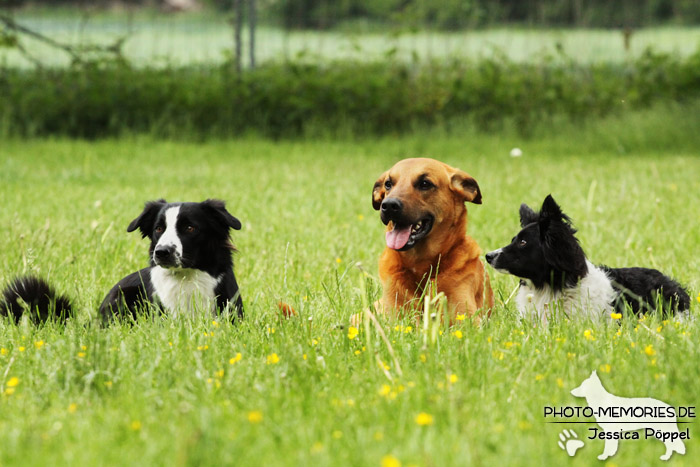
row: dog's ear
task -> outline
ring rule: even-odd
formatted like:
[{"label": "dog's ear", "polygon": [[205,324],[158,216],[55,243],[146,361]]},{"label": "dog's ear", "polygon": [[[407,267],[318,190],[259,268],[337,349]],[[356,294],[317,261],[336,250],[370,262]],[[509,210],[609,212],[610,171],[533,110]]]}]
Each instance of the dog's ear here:
[{"label": "dog's ear", "polygon": [[240,230],[242,226],[239,220],[228,212],[225,206],[225,202],[217,199],[208,199],[201,203],[203,207],[213,212],[217,219],[225,225],[236,230]]},{"label": "dog's ear", "polygon": [[127,228],[127,232],[132,232],[138,228],[141,232],[142,237],[151,236],[157,216],[160,211],[167,203],[163,198],[158,200],[146,202],[143,212],[135,219],[131,222]]},{"label": "dog's ear", "polygon": [[384,186],[388,171],[386,171],[378,178],[373,187],[372,196],[372,205],[375,210],[379,210],[382,202],[386,194],[386,191]]},{"label": "dog's ear", "polygon": [[560,220],[569,221],[568,217],[564,215],[560,207],[553,198],[551,194],[548,194],[544,201],[540,212],[540,216],[548,218],[552,220]]},{"label": "dog's ear", "polygon": [[527,225],[538,221],[538,214],[533,211],[530,207],[523,203],[520,207],[519,213],[520,215],[520,223],[523,228]]},{"label": "dog's ear", "polygon": [[475,204],[482,204],[482,197],[480,189],[476,180],[468,174],[460,170],[456,170],[450,177],[450,187],[452,191],[456,193],[462,198],[464,202],[471,202]]}]

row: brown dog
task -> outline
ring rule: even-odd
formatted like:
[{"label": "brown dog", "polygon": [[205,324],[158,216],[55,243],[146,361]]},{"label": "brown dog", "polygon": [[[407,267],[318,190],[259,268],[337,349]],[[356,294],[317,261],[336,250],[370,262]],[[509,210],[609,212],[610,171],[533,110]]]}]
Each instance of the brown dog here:
[{"label": "brown dog", "polygon": [[372,200],[374,210],[379,210],[382,222],[387,225],[385,249],[379,261],[379,273],[384,289],[380,308],[387,312],[420,307],[419,298],[431,282],[434,291],[445,293],[450,308],[452,323],[456,313],[474,316],[480,308],[489,311],[493,306],[493,293],[480,256],[481,251],[476,241],[466,235],[467,213],[465,202],[481,204],[482,196],[476,180],[466,173],[436,160],[425,158],[414,158],[400,161],[379,177],[373,187]]}]

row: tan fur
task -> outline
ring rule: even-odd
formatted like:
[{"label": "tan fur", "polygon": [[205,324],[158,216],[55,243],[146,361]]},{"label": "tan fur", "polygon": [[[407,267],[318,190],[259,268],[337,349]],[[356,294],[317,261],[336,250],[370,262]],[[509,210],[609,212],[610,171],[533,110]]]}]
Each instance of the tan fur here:
[{"label": "tan fur", "polygon": [[[386,247],[379,261],[379,274],[383,284],[383,295],[381,301],[383,311],[393,314],[406,309],[415,309],[419,307],[418,299],[430,283],[432,290],[445,293],[450,309],[452,323],[456,313],[474,316],[480,309],[489,314],[494,302],[489,280],[480,257],[481,251],[476,241],[466,234],[468,216],[465,202],[481,203],[481,193],[476,181],[467,173],[436,160],[424,158],[404,159],[380,176],[373,188],[373,207],[378,210],[383,199],[387,196],[401,200],[407,216],[418,220],[428,214],[434,217],[433,229],[411,249],[400,252]],[[435,185],[434,189],[423,191],[416,188],[417,179],[425,176]],[[388,178],[392,183],[388,193],[383,186]],[[386,231],[393,228],[391,221]]]}]

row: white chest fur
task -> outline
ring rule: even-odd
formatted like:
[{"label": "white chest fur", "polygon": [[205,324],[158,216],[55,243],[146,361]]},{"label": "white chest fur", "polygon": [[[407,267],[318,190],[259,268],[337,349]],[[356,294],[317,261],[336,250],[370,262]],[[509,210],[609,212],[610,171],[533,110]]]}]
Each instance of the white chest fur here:
[{"label": "white chest fur", "polygon": [[575,287],[567,288],[557,292],[553,291],[548,285],[541,289],[536,289],[530,282],[520,286],[516,299],[516,305],[521,316],[525,318],[534,318],[544,322],[556,314],[560,313],[570,318],[584,317],[597,319],[609,314],[612,310],[611,304],[617,294],[606,274],[591,263],[587,261],[588,273]]},{"label": "white chest fur", "polygon": [[151,280],[154,290],[154,294],[170,315],[177,315],[183,313],[190,314],[206,312],[215,313],[216,304],[215,289],[221,280],[201,270],[176,268],[168,269],[156,266],[151,269]]}]

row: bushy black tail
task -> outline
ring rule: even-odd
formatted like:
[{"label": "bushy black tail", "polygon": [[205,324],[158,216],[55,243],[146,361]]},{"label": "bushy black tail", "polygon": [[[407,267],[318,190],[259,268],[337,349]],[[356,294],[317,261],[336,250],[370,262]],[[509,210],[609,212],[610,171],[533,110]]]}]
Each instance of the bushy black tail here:
[{"label": "bushy black tail", "polygon": [[0,303],[0,316],[10,316],[17,323],[23,315],[27,314],[33,323],[42,323],[49,320],[64,321],[73,314],[71,302],[66,296],[57,294],[53,288],[45,280],[32,276],[16,277],[3,291]]},{"label": "bushy black tail", "polygon": [[676,281],[657,270],[637,267],[627,268],[612,268],[601,266],[608,276],[612,280],[613,286],[621,292],[615,304],[617,311],[622,313],[627,303],[635,314],[655,309],[661,304],[662,311],[668,314],[690,310],[690,298],[685,288]]}]

